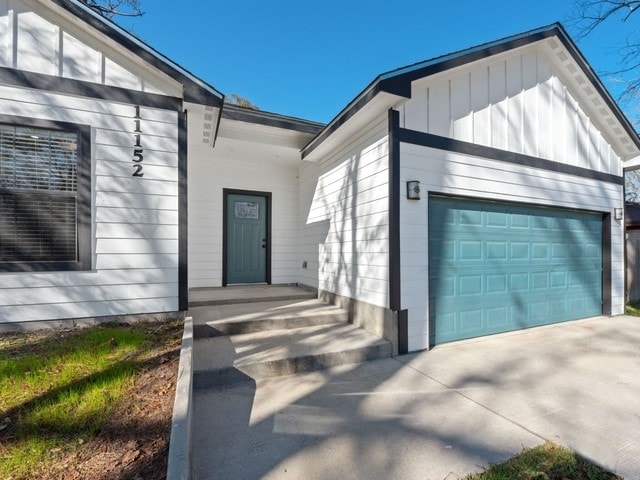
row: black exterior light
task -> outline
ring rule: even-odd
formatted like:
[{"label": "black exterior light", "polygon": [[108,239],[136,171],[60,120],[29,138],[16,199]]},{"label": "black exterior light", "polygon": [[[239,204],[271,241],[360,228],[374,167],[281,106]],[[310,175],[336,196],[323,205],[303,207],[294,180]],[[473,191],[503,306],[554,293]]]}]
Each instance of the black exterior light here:
[{"label": "black exterior light", "polygon": [[420,198],[420,182],[416,180],[412,180],[414,181],[407,181],[407,198],[411,200],[419,200]]}]

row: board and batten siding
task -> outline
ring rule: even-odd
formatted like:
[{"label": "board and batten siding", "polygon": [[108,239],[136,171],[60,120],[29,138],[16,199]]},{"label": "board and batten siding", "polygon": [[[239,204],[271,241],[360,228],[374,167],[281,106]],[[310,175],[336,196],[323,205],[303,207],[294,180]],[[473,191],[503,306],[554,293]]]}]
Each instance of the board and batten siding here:
[{"label": "board and batten siding", "polygon": [[92,200],[92,271],[0,273],[0,322],[14,322],[178,311],[178,112],[140,107],[142,136],[141,143],[144,149],[144,178],[133,177],[132,157],[135,108],[131,105],[10,87],[0,85],[0,113],[44,120],[67,122],[91,126]]},{"label": "board and batten siding", "polygon": [[389,307],[388,292],[389,243],[388,132],[386,118],[365,128],[359,137],[353,138],[326,157],[303,164],[300,169],[300,230],[299,234],[300,254],[300,266],[306,261],[306,268],[299,268],[299,283],[381,307]]},{"label": "board and batten siding", "polygon": [[398,108],[402,127],[513,152],[616,175],[622,175],[621,160],[578,102],[542,48],[526,47],[440,75],[414,82],[412,98]]},{"label": "board and batten siding", "polygon": [[248,153],[245,160],[225,158],[225,148],[221,145],[224,141],[220,138],[215,149],[207,147],[190,145],[189,150],[189,288],[222,286],[223,256],[223,188],[272,193],[271,284],[297,283],[298,251],[297,241],[298,189],[297,169],[294,165],[280,165],[267,158],[258,158]]},{"label": "board and batten siding", "polygon": [[109,45],[109,39],[103,36],[99,41],[86,30],[45,8],[34,0],[0,0],[0,67],[4,67],[72,79],[154,93],[181,97],[182,88],[179,84],[165,75],[139,61],[137,62],[121,52],[115,44]]},{"label": "board and batten siding", "polygon": [[[428,192],[555,207],[560,207],[610,213],[616,208],[623,204],[623,194],[621,186],[596,180],[533,168],[425,147],[401,143],[401,184],[411,179],[420,181],[423,194],[420,201],[401,200],[401,243],[402,307],[408,309],[409,351],[429,348],[429,330],[428,279],[429,275],[428,230]],[[612,280],[611,291],[613,315],[622,314],[624,309],[624,229],[621,221],[612,219],[611,224],[612,243],[611,248]]]}]

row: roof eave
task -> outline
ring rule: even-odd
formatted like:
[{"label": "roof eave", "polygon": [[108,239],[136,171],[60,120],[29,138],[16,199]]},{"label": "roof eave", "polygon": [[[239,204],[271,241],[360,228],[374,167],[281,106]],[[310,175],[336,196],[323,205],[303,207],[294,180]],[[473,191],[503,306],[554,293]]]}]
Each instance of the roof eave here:
[{"label": "roof eave", "polygon": [[300,151],[303,159],[307,156],[365,106],[381,92],[389,93],[400,97],[407,98],[411,98],[410,83],[407,90],[406,85],[396,84],[383,80],[379,76],[372,82],[353,100],[339,113]]},{"label": "roof eave", "polygon": [[212,86],[168,58],[115,23],[95,12],[77,0],[50,0],[55,4],[110,38],[126,49],[164,73],[170,76],[183,85],[183,101],[217,107],[221,107],[224,101],[224,95]]},{"label": "roof eave", "polygon": [[319,123],[303,119],[260,110],[256,110],[237,106],[230,104],[224,104],[222,111],[222,118],[250,123],[315,135],[324,128],[324,124]]},{"label": "roof eave", "polygon": [[580,66],[635,145],[640,149],[640,137],[586,60],[579,51],[560,23],[554,23],[543,27],[450,54],[396,69],[382,74],[367,86],[362,92],[328,123],[326,127],[302,149],[302,158],[308,155],[376,96],[384,92],[411,99],[411,85],[413,81],[461,66],[546,39],[554,36],[558,38]]}]

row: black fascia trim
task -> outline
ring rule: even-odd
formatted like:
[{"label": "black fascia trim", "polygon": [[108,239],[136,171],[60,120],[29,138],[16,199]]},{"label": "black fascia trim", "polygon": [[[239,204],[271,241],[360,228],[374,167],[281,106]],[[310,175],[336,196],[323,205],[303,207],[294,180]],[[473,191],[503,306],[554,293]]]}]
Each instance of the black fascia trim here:
[{"label": "black fascia trim", "polygon": [[640,138],[638,133],[608,91],[584,56],[580,52],[575,44],[567,34],[562,25],[558,24],[558,37],[561,42],[580,66],[596,90],[603,99],[614,115],[621,124],[636,146],[640,149]]},{"label": "black fascia trim", "polygon": [[227,278],[228,263],[227,260],[227,224],[228,218],[227,214],[228,204],[228,198],[229,194],[246,195],[261,196],[266,198],[267,202],[267,210],[266,227],[267,231],[266,264],[266,283],[272,285],[272,264],[271,260],[272,252],[272,193],[264,191],[257,191],[238,189],[223,188],[223,227],[222,231],[223,237],[223,259],[222,286],[224,287],[228,285]]},{"label": "black fascia trim", "polygon": [[[216,127],[213,140],[212,147],[212,148],[216,146],[217,139],[220,131],[220,127],[222,118],[222,110],[218,112],[216,123]],[[219,107],[222,109],[224,107],[224,104],[223,107]]]},{"label": "black fascia trim", "polygon": [[302,160],[306,157],[331,135],[343,125],[376,96],[380,91],[379,76],[357,97],[349,104],[322,130],[302,149],[301,154]]},{"label": "black fascia trim", "polygon": [[91,151],[91,125],[79,124],[67,122],[11,115],[0,114],[0,124],[16,125],[29,127],[76,132],[78,136],[78,160],[77,164],[78,186],[76,194],[77,216],[77,242],[78,254],[77,261],[59,262],[61,261],[13,262],[0,263],[0,272],[90,271],[92,267],[92,205],[91,200],[92,196]]},{"label": "black fascia trim", "polygon": [[222,111],[222,117],[226,119],[233,120],[279,128],[297,131],[304,133],[316,134],[324,128],[324,124],[309,121],[268,112],[243,108],[227,104],[225,104]]},{"label": "black fascia trim", "polygon": [[[198,104],[221,107],[224,101],[224,95],[182,67],[177,65],[167,57],[131,34],[125,31],[115,23],[72,0],[51,0],[56,4],[92,27],[110,38],[154,67],[178,81],[183,85],[184,101]],[[194,80],[198,80],[202,85]]]},{"label": "black fascia trim", "polygon": [[136,105],[168,110],[181,111],[182,100],[178,98],[145,92],[71,79],[14,69],[6,67],[0,67],[0,84],[43,90],[59,93]]},{"label": "black fascia trim", "polygon": [[554,161],[508,151],[432,134],[408,129],[399,128],[399,137],[401,142],[416,145],[427,147],[496,160],[508,163],[591,179],[602,181],[618,185],[624,185],[624,177],[595,171],[581,167],[563,164]]},{"label": "black fascia trim", "polygon": [[397,312],[398,330],[398,351],[400,355],[408,352],[408,331],[402,324],[402,319],[407,317],[401,315],[401,279],[400,218],[400,140],[399,136],[400,126],[400,116],[398,110],[390,109],[388,113],[389,157],[389,273],[389,307],[391,311]]},{"label": "black fascia trim", "polygon": [[611,213],[604,213],[602,217],[602,315],[612,315],[612,244]]},{"label": "black fascia trim", "polygon": [[[437,63],[437,59],[420,63],[429,63],[423,67],[403,73],[393,71],[381,76],[391,75],[386,81],[392,90],[384,90],[393,93],[393,89],[403,88],[400,85],[428,76],[460,66],[552,37],[557,37],[578,64],[607,105],[611,110],[638,148],[640,148],[640,138],[632,125],[621,110],[586,59],[581,53],[562,25],[558,22],[548,26],[537,29],[530,32],[514,36],[488,44],[485,48],[479,47],[473,48],[471,52],[467,50],[445,56],[442,61]],[[404,67],[398,70],[405,70],[411,67]]]},{"label": "black fascia trim", "polygon": [[188,228],[188,170],[187,166],[188,152],[187,131],[188,123],[187,110],[178,115],[178,234],[179,238],[178,243],[178,296],[179,310],[184,311],[188,310]]},{"label": "black fascia trim", "polygon": [[[372,82],[348,105],[330,121],[326,128],[322,131],[302,149],[302,159],[309,154],[330,135],[351,118],[380,92],[384,92],[411,99],[411,83],[415,80],[506,51],[555,35],[558,24],[548,26],[475,47],[400,68],[381,74]],[[424,67],[418,67],[423,64],[429,64]]]},{"label": "black fascia trim", "polygon": [[84,142],[86,134],[89,142],[88,144],[90,147],[90,136],[91,128],[89,125],[77,124],[68,122],[20,116],[16,115],[12,115],[0,114],[0,124],[13,125],[17,125],[27,127],[41,128],[55,130],[74,131],[78,131],[82,133],[81,137]]},{"label": "black fascia trim", "polygon": [[[406,67],[383,74],[385,88],[389,88],[392,90],[382,90],[391,92],[405,88],[410,88],[411,82],[425,77],[461,66],[521,47],[556,35],[561,36],[556,23],[552,26],[545,27],[523,34],[513,36],[487,44],[458,52],[415,64],[416,68]],[[423,67],[418,66],[425,63]]]},{"label": "black fascia trim", "polygon": [[443,56],[404,67],[381,74],[353,101],[338,114],[318,136],[313,139],[302,149],[302,159],[306,156],[380,92],[385,92],[411,99],[411,83],[416,80],[520,47],[548,38],[556,36],[567,49],[585,73],[638,148],[640,148],[640,137],[599,79],[560,23],[555,23],[550,25]]}]

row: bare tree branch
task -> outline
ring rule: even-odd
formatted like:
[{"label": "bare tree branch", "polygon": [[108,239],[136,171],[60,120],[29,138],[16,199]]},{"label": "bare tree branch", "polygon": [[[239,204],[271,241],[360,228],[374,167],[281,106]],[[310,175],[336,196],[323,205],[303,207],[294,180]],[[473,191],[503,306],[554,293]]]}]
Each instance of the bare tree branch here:
[{"label": "bare tree branch", "polygon": [[[569,22],[578,39],[585,38],[591,34],[601,25],[606,22],[611,23],[617,21],[624,23],[627,31],[631,28],[632,32],[617,48],[619,68],[603,74],[609,77],[609,81],[618,82],[624,86],[618,96],[618,100],[637,129],[640,124],[640,29],[633,21],[640,19],[640,15],[633,15],[640,11],[640,0],[575,0],[571,18]],[[625,173],[625,182],[626,202],[640,203],[640,171],[633,171]]]},{"label": "bare tree branch", "polygon": [[572,24],[576,27],[577,33],[577,38],[584,38],[594,31],[599,25],[608,20],[617,16],[619,17],[621,21],[626,22],[630,17],[634,13],[640,8],[640,0],[576,0],[571,14],[572,20]]},{"label": "bare tree branch", "polygon": [[[601,72],[601,75],[608,77],[610,81],[623,83],[624,87],[619,89],[618,100],[637,128],[640,124],[640,30],[635,23],[640,17],[634,14],[640,11],[640,0],[575,0],[570,18],[568,23],[571,27],[576,38],[581,39],[586,37],[593,33],[595,29],[606,22],[610,23],[615,22],[625,23],[625,30],[629,31],[631,27],[632,33],[617,46],[617,51],[619,68],[608,72]],[[612,38],[612,48],[615,40]]]},{"label": "bare tree branch", "polygon": [[110,19],[116,16],[123,16],[132,17],[145,15],[141,9],[139,0],[80,0],[86,5],[98,13]]}]

